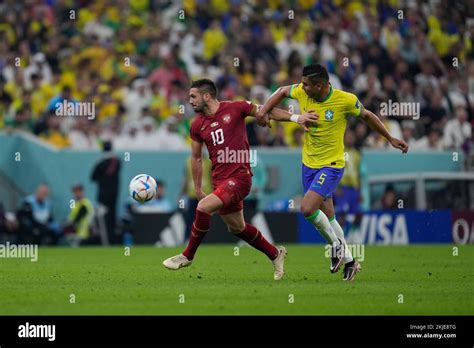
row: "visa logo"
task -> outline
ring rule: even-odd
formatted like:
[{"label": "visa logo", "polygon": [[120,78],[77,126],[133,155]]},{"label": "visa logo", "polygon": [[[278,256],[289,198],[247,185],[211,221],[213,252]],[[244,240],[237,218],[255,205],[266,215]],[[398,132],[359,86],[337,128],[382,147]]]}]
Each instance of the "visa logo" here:
[{"label": "visa logo", "polygon": [[408,231],[406,217],[402,214],[395,215],[389,214],[367,214],[363,216],[359,231],[353,233],[351,237],[353,243],[370,244],[395,245],[404,245],[409,243]]}]

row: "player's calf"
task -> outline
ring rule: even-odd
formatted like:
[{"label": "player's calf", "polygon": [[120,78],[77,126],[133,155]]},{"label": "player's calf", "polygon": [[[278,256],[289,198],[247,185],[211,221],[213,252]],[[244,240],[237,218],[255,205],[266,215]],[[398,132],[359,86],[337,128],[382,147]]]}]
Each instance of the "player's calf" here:
[{"label": "player's calf", "polygon": [[186,248],[182,254],[189,260],[193,259],[196,252],[205,235],[209,231],[210,225],[211,215],[198,209],[196,209],[195,219],[192,226],[190,239]]},{"label": "player's calf", "polygon": [[193,223],[191,231],[191,235],[187,246],[183,253],[172,257],[165,260],[163,263],[164,266],[169,269],[176,270],[180,268],[185,267],[190,265],[199,246],[206,234],[210,227],[211,215],[198,209],[196,209],[195,219]]},{"label": "player's calf", "polygon": [[243,231],[231,231],[239,238],[245,241],[250,245],[265,254],[272,262],[274,269],[274,279],[279,280],[283,277],[284,273],[284,261],[286,257],[287,253],[286,249],[282,246],[277,247],[267,241],[260,231],[252,225],[246,223]]},{"label": "player's calf", "polygon": [[245,241],[250,245],[263,253],[269,257],[273,261],[279,254],[277,247],[267,241],[262,234],[257,228],[250,224],[246,223],[243,231],[237,232],[233,232],[237,237]]}]

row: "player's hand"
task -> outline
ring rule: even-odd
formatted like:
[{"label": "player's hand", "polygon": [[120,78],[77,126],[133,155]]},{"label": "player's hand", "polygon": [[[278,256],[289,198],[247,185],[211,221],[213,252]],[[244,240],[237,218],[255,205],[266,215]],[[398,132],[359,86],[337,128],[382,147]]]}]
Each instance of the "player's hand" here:
[{"label": "player's hand", "polygon": [[257,119],[258,124],[263,127],[267,127],[272,128],[271,126],[270,119],[270,115],[268,114],[266,114],[262,120],[259,122]]},{"label": "player's hand", "polygon": [[262,126],[264,125],[264,121],[266,116],[267,116],[265,112],[264,114],[262,111],[263,107],[260,105],[258,105],[257,108],[257,110],[255,114],[256,119],[258,124]]},{"label": "player's hand", "polygon": [[392,138],[392,140],[390,142],[393,147],[401,150],[403,154],[404,153],[407,153],[408,149],[409,148],[407,143],[405,141],[394,138]]},{"label": "player's hand", "polygon": [[298,121],[298,125],[299,123],[301,127],[302,126],[305,131],[309,131],[309,130],[308,126],[317,122],[319,117],[313,110],[308,110],[310,111],[306,112],[299,116]]},{"label": "player's hand", "polygon": [[196,196],[198,200],[199,201],[207,196],[206,195],[202,190],[196,190]]},{"label": "player's hand", "polygon": [[263,113],[261,112],[262,108],[261,108],[257,111],[256,116],[257,124],[260,126],[264,127],[269,126],[267,127],[271,128],[269,115],[267,113]]}]

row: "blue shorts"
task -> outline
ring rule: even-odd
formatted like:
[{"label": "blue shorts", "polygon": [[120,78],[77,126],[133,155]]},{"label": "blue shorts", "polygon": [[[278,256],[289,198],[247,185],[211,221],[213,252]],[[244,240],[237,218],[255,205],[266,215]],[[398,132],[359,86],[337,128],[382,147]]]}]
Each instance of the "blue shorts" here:
[{"label": "blue shorts", "polygon": [[314,168],[306,167],[303,163],[302,168],[302,175],[304,191],[306,193],[309,189],[321,195],[324,199],[332,197],[332,193],[335,191],[338,184],[342,177],[344,172],[344,168],[334,168],[330,167]]}]

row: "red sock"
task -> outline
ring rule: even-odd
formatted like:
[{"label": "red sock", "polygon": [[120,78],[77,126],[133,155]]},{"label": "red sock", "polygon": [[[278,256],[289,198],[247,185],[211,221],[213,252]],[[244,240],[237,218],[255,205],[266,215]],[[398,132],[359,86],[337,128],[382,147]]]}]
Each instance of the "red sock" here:
[{"label": "red sock", "polygon": [[196,209],[195,219],[192,226],[191,235],[187,247],[183,253],[188,259],[188,260],[192,260],[199,246],[207,231],[209,230],[210,224],[211,215]]},{"label": "red sock", "polygon": [[241,239],[245,241],[250,245],[267,255],[273,261],[278,255],[278,249],[273,245],[266,240],[262,234],[257,228],[250,224],[246,223],[245,228],[243,231],[235,235]]}]

